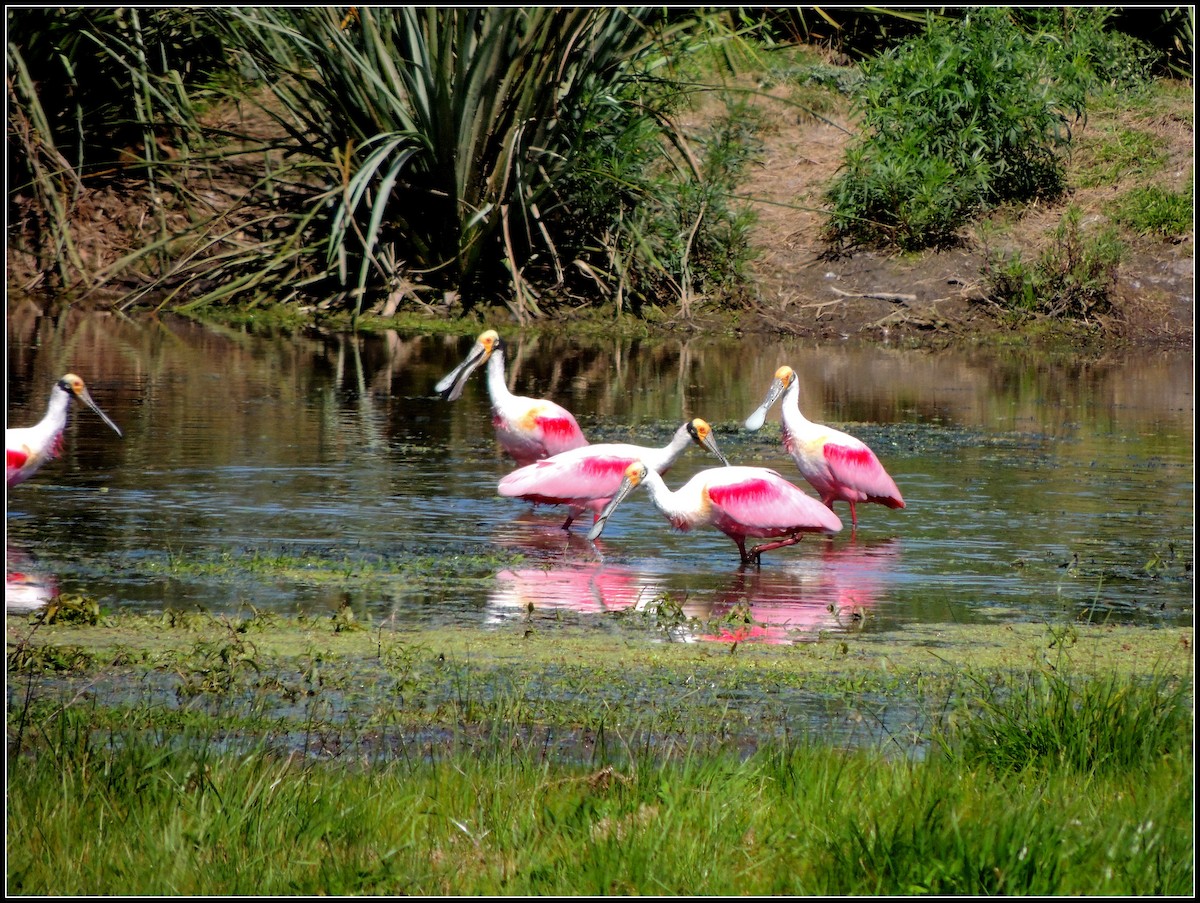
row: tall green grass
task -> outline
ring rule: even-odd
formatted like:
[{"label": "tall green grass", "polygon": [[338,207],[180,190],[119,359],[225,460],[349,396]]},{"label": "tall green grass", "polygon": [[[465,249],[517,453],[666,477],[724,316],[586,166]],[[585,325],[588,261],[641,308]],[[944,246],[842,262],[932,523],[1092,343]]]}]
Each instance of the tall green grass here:
[{"label": "tall green grass", "polygon": [[87,707],[66,706],[39,746],[8,757],[8,891],[23,894],[407,894],[438,895],[763,894],[1189,894],[1194,880],[1192,726],[1188,690],[1165,679],[1105,678],[1090,684],[1054,672],[1015,677],[1001,690],[969,677],[952,727],[944,728],[937,753],[923,758],[888,757],[880,750],[839,751],[815,739],[767,743],[747,758],[730,745],[697,742],[689,747],[598,745],[591,754],[561,756],[546,732],[504,725],[446,736],[409,733],[324,761],[248,737],[175,730],[96,732]]},{"label": "tall green grass", "polygon": [[1015,675],[1013,679],[991,684],[975,676],[972,698],[974,713],[941,738],[946,754],[969,765],[984,764],[997,769],[1055,769],[1088,775],[1106,772],[1134,773],[1181,751],[1180,740],[1190,735],[1194,722],[1188,686],[1154,674],[1141,681],[1109,675],[1088,679],[1071,679],[1051,669]]}]

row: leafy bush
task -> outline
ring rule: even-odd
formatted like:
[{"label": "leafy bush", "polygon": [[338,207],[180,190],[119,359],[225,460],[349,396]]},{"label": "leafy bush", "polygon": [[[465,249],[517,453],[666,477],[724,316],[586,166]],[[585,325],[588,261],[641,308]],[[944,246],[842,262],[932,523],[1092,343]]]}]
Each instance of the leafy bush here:
[{"label": "leafy bush", "polygon": [[1013,11],[1005,8],[978,8],[957,19],[931,19],[925,33],[863,65],[865,83],[856,100],[864,135],[849,148],[842,172],[827,194],[831,209],[825,236],[836,245],[859,243],[911,250],[955,244],[958,230],[972,218],[1003,203],[1057,198],[1065,188],[1065,170],[1060,154],[1070,141],[1069,122],[1084,115],[1088,94],[1101,88],[1119,90],[1146,83],[1154,53],[1129,36],[1107,30],[1108,14],[1102,10],[1058,9]]},{"label": "leafy bush", "polygon": [[686,316],[692,303],[707,294],[735,299],[743,281],[745,267],[751,256],[748,232],[754,217],[745,209],[732,206],[729,199],[746,165],[756,152],[759,123],[750,106],[736,105],[688,144],[686,153],[669,154],[661,139],[661,129],[636,99],[644,93],[631,88],[629,95],[591,108],[603,115],[584,124],[577,155],[555,192],[561,202],[546,215],[555,223],[564,255],[592,279],[575,283],[577,292],[595,294],[594,279],[618,309],[640,310],[644,305],[675,299]]},{"label": "leafy bush", "polygon": [[1120,29],[1116,9],[1101,7],[1030,7],[1013,11],[1013,15],[1027,32],[1052,38],[1046,48],[1055,78],[1073,85],[1089,94],[1136,91],[1148,84],[1162,55],[1146,42]]}]

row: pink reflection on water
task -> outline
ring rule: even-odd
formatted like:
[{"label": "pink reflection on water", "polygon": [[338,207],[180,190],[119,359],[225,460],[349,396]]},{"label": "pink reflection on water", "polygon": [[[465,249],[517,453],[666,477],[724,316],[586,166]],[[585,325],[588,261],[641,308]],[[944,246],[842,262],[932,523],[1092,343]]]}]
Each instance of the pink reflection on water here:
[{"label": "pink reflection on water", "polygon": [[622,567],[594,562],[572,562],[556,568],[528,568],[500,571],[496,577],[496,585],[489,598],[489,603],[496,608],[526,611],[530,609],[565,608],[583,613],[611,612],[631,608],[642,608],[662,592],[654,580]]},{"label": "pink reflection on water", "polygon": [[566,609],[583,613],[603,613],[628,609],[643,610],[667,596],[686,595],[680,609],[688,618],[717,623],[702,632],[685,631],[693,641],[789,643],[815,640],[822,631],[840,632],[860,626],[870,610],[883,598],[899,564],[900,540],[866,541],[838,537],[802,543],[786,562],[779,555],[762,568],[739,568],[732,578],[712,575],[717,588],[711,593],[693,590],[681,595],[673,590],[669,573],[648,573],[597,559],[595,548],[578,534],[564,532],[557,520],[552,524],[531,515],[505,523],[494,537],[497,544],[524,552],[531,564],[498,572],[488,603],[495,618],[542,609]]},{"label": "pink reflection on water", "polygon": [[833,538],[825,541],[820,553],[797,559],[777,568],[741,569],[731,583],[718,594],[705,618],[729,621],[714,632],[698,638],[718,642],[759,642],[783,644],[814,640],[824,631],[841,632],[859,625],[884,594],[899,555],[900,545],[896,538],[870,544],[852,538],[848,545]]},{"label": "pink reflection on water", "polygon": [[6,546],[6,611],[17,613],[35,611],[46,606],[60,594],[55,576],[37,567],[27,553],[9,542]]},{"label": "pink reflection on water", "polygon": [[488,605],[495,610],[526,611],[531,609],[563,608],[586,613],[616,611],[633,607],[643,607],[663,591],[658,579],[618,565],[607,564],[597,559],[595,547],[582,535],[561,530],[561,522],[548,523],[529,513],[505,524],[494,538],[498,544],[521,552],[533,562],[528,566],[498,572]]}]

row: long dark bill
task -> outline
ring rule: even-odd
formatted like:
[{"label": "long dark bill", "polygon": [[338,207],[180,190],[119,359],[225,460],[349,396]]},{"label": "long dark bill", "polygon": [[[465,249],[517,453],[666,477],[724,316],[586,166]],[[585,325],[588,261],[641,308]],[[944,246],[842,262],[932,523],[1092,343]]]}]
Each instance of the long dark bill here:
[{"label": "long dark bill", "polygon": [[109,426],[120,436],[124,437],[121,430],[99,407],[94,401],[87,390],[85,389],[78,393],[78,397],[86,404]]},{"label": "long dark bill", "polygon": [[604,529],[608,519],[618,506],[638,484],[627,476],[622,482],[616,493],[605,507],[587,535],[587,539],[594,542],[600,536]]},{"label": "long dark bill", "polygon": [[460,397],[468,377],[485,359],[486,351],[480,344],[476,343],[465,360],[436,384],[435,391],[443,395],[444,400],[455,401]]}]

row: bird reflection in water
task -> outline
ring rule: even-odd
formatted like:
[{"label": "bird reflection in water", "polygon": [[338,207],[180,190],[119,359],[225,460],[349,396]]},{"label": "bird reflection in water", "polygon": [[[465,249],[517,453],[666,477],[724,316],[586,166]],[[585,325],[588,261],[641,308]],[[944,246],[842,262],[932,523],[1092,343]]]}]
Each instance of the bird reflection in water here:
[{"label": "bird reflection in water", "polygon": [[529,565],[498,571],[488,604],[494,621],[540,609],[567,609],[583,613],[598,613],[643,608],[663,592],[658,578],[638,573],[629,568],[597,560],[595,547],[581,535],[565,533],[557,523],[551,524],[528,513],[507,523],[493,539],[500,545],[524,553]]},{"label": "bird reflection in water", "polygon": [[584,537],[565,534],[556,526],[529,515],[505,524],[494,541],[525,553],[529,565],[500,571],[488,600],[493,623],[537,610],[564,609],[587,614],[647,609],[668,596],[683,598],[680,613],[699,628],[676,635],[685,641],[791,643],[816,640],[823,632],[845,632],[859,628],[885,595],[901,550],[899,539],[847,543],[835,537],[808,547],[809,554],[770,569],[739,568],[733,578],[711,595],[702,592],[674,593],[667,574],[642,572],[598,559]]},{"label": "bird reflection in water", "polygon": [[37,611],[45,607],[60,594],[55,576],[38,567],[26,552],[10,543],[6,547],[6,612],[19,613]]},{"label": "bird reflection in water", "polygon": [[715,626],[712,632],[701,635],[699,639],[720,642],[756,642],[784,644],[817,640],[823,632],[844,633],[861,627],[882,598],[891,580],[890,573],[897,563],[901,546],[896,538],[870,543],[852,541],[848,544],[828,539],[819,556],[791,560],[784,567],[761,570],[742,568],[726,588],[719,593],[703,617]]}]

